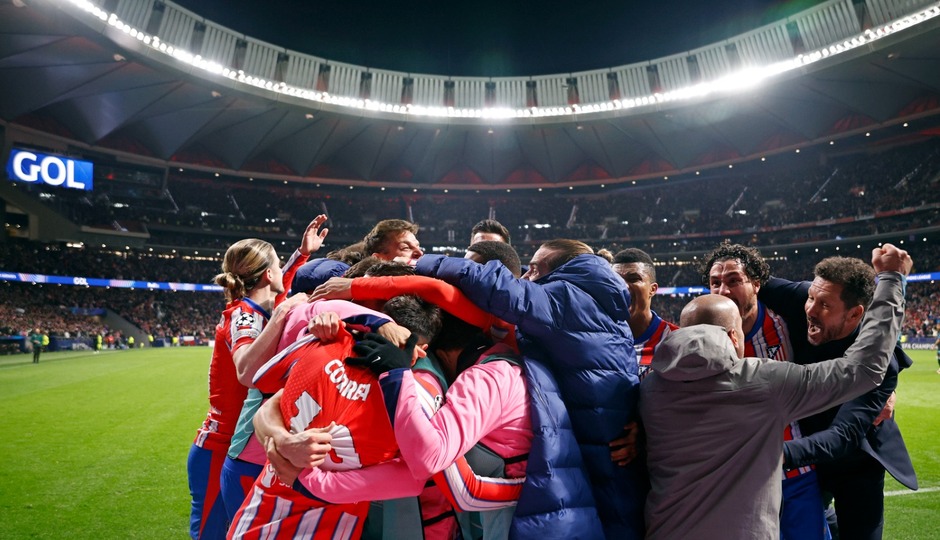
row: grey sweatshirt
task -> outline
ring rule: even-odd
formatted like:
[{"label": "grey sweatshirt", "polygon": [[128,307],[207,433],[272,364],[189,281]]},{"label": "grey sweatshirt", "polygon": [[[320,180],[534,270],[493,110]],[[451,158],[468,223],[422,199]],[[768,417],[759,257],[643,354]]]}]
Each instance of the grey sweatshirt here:
[{"label": "grey sweatshirt", "polygon": [[651,363],[653,372],[641,382],[640,413],[646,432],[651,488],[645,507],[647,539],[756,539],[779,540],[783,435],[786,424],[863,394],[881,383],[901,327],[904,305],[901,274],[891,272],[880,273],[873,300],[862,322],[858,337],[842,358],[807,365],[754,358],[738,359],[729,337],[721,327],[706,325],[691,326],[672,332],[659,346]]}]

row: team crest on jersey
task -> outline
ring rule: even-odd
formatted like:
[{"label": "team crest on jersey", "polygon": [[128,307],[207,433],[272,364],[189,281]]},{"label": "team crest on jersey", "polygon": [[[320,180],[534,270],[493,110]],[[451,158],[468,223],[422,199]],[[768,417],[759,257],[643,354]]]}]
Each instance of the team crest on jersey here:
[{"label": "team crest on jersey", "polygon": [[776,359],[777,357],[778,352],[780,351],[781,347],[780,345],[774,345],[768,347],[768,357],[771,358]]}]

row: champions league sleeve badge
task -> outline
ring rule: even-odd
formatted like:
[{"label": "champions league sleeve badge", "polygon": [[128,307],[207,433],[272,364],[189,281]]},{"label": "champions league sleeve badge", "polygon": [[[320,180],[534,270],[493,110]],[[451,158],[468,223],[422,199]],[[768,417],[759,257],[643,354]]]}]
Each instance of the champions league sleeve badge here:
[{"label": "champions league sleeve badge", "polygon": [[231,329],[232,335],[232,344],[245,337],[256,338],[261,332],[263,323],[262,318],[255,313],[238,309],[233,314]]}]

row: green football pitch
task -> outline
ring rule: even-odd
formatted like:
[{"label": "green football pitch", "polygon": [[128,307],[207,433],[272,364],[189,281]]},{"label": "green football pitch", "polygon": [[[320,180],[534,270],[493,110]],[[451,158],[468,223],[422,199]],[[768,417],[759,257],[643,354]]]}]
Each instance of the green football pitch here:
[{"label": "green football pitch", "polygon": [[[3,461],[0,476],[0,539],[36,538],[186,538],[188,533],[188,492],[185,462],[193,436],[206,411],[207,369],[210,353],[208,348],[171,348],[115,351],[44,354],[38,366],[31,363],[31,355],[0,356],[0,455]],[[916,366],[902,373],[896,414],[919,476],[921,491],[911,493],[889,478],[886,487],[886,539],[940,539],[940,382],[934,351],[912,351]]]}]

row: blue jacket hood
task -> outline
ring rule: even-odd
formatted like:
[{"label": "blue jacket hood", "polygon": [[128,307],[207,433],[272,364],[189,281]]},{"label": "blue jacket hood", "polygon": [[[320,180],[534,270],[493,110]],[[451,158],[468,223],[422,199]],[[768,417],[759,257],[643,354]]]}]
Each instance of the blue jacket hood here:
[{"label": "blue jacket hood", "polygon": [[614,273],[608,262],[595,255],[586,254],[577,256],[537,281],[541,283],[549,283],[555,281],[563,281],[582,290],[594,299],[604,312],[609,315],[612,319],[625,321],[629,319],[630,295],[622,279]]},{"label": "blue jacket hood", "polygon": [[341,277],[349,267],[348,264],[338,261],[322,258],[318,258],[309,261],[300,267],[297,271],[292,281],[290,290],[291,294],[303,292],[310,293],[318,286],[324,283],[332,277]]}]

